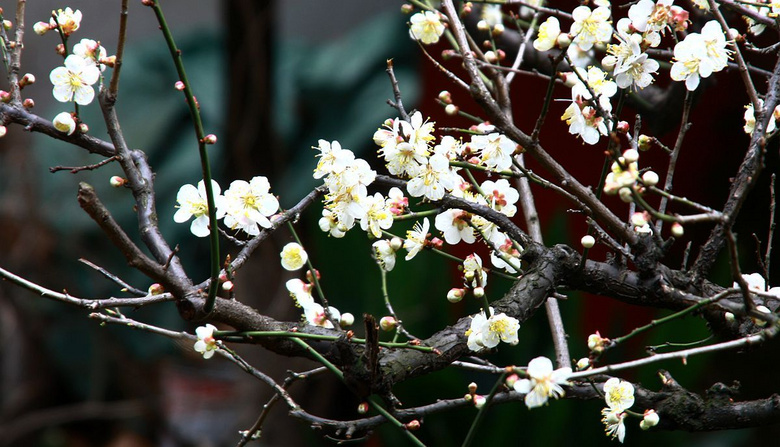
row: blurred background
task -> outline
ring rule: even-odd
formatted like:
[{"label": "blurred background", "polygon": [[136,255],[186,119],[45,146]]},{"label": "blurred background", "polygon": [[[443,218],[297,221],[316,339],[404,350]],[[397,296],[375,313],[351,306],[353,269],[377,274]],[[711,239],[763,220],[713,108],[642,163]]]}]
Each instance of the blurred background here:
[{"label": "blurred background", "polygon": [[[311,176],[317,139],[336,140],[384,172],[374,155],[373,133],[385,119],[397,116],[385,101],[393,96],[384,67],[392,57],[407,109],[417,108],[441,125],[469,127],[468,119],[448,117],[434,100],[440,90],[450,90],[461,109],[480,115],[468,97],[432,67],[409,36],[399,3],[380,1],[204,1],[167,0],[162,2],[201,107],[207,132],[220,138],[209,150],[217,179],[225,189],[232,180],[267,175],[283,207],[291,207],[318,183]],[[87,318],[88,312],[38,298],[33,294],[0,281],[0,446],[224,446],[236,444],[239,430],[249,429],[272,394],[267,387],[218,357],[206,362],[188,346],[122,327],[102,327]],[[0,142],[0,266],[47,287],[87,298],[122,296],[117,286],[79,262],[80,257],[106,268],[139,289],[146,289],[151,281],[129,269],[118,252],[77,205],[77,182],[88,181],[133,238],[135,217],[128,190],[111,188],[107,179],[121,172],[112,164],[95,171],[48,173],[52,166],[80,166],[101,161],[83,151],[11,126]],[[173,87],[177,76],[151,10],[134,1],[130,3],[128,37],[117,109],[129,145],[145,150],[154,169],[161,229],[173,246],[178,244],[185,269],[198,281],[208,275],[208,246],[172,220],[177,188],[200,179],[199,162],[187,106]],[[721,75],[698,95],[687,146],[678,166],[676,192],[715,207],[721,205],[748,139],[740,129],[746,97],[736,74]],[[314,205],[297,225],[331,302],[343,312],[384,316],[378,269],[370,258],[370,242],[360,230],[340,240],[325,237],[316,226],[322,205]],[[529,412],[521,402],[493,408],[480,431],[481,444],[507,443],[608,445],[600,419],[601,402],[563,401]],[[392,302],[409,331],[422,338],[480,307],[470,299],[453,306],[444,299],[448,289],[459,284],[456,267],[426,252],[409,262],[400,261],[388,277]],[[85,19],[71,39],[92,38],[115,53],[119,3],[80,0],[67,3],[28,2],[23,72],[34,73],[39,81],[23,91],[37,103],[34,112],[49,120],[68,107],[53,100],[47,74],[62,61],[53,50],[59,38],[53,33],[37,37],[30,26],[49,17],[51,10],[68,6],[82,11]],[[776,375],[775,343],[759,352],[690,358],[687,365],[664,364],[628,372],[624,377],[658,390],[657,368],[667,369],[689,390],[701,393],[715,382],[742,381],[742,398],[764,397],[780,390]],[[237,299],[281,321],[300,318],[283,284],[294,275],[279,268],[278,253],[292,236],[279,230],[236,276]],[[612,338],[665,313],[637,309],[597,297],[572,294],[561,305],[575,358],[587,355],[586,336],[596,330]],[[585,183],[597,183],[602,160],[599,150],[581,145],[558,119],[567,104],[554,101],[542,138],[546,148]],[[472,380],[487,394],[494,378],[452,368],[401,384],[394,390],[406,407],[462,396]],[[336,419],[356,418],[359,401],[332,376],[320,375],[292,387],[292,395],[309,413]],[[628,445],[751,445],[780,435],[777,427],[710,433],[641,432],[633,421],[628,426]],[[738,224],[745,272],[757,271],[753,233],[764,241],[768,230],[769,174],[762,176]],[[566,212],[570,206],[545,191],[536,191],[547,243],[575,243],[586,228],[580,216]],[[553,356],[546,319],[541,313],[522,325],[519,346],[506,346],[488,359],[499,364],[524,364],[537,355]],[[277,446],[332,444],[277,405],[263,427],[261,445]],[[688,317],[610,354],[608,361],[644,356],[644,346],[700,340],[709,334],[700,320]],[[476,412],[469,408],[425,418],[419,437],[431,445],[460,445]],[[520,129],[531,129],[538,115],[547,82],[522,75],[513,83],[514,115]],[[252,364],[281,382],[289,371],[305,371],[318,366],[306,360],[284,358],[250,345],[237,349]],[[196,325],[183,322],[172,303],[126,312],[134,319],[176,330],[193,331]],[[668,145],[673,144],[678,124],[662,114],[643,123]],[[95,137],[107,139],[97,103],[82,108],[82,117]],[[685,241],[703,242],[710,229],[691,229],[669,254],[672,266],[680,264]],[[389,426],[364,441],[371,446],[402,445],[405,441]],[[664,172],[665,154],[651,151],[640,162]],[[496,299],[511,285],[507,280],[491,279],[488,295]],[[768,147],[766,173],[778,172],[777,144]],[[725,261],[711,277],[722,285],[730,284]],[[1,0],[7,18],[12,18],[16,2]],[[606,202],[624,214],[625,206],[612,196]],[[411,222],[393,226],[395,234],[404,234]],[[473,247],[458,247],[454,253],[465,257]],[[238,251],[223,239],[223,253]],[[428,49],[435,56],[445,47],[441,43]],[[569,93],[560,86],[555,98],[566,98]],[[775,273],[768,283],[780,285]]]}]

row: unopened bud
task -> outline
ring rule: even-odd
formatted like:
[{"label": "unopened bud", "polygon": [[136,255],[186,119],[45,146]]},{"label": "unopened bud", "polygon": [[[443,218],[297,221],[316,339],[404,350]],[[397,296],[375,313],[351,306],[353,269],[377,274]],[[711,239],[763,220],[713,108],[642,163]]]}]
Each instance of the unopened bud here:
[{"label": "unopened bud", "polygon": [[368,412],[369,406],[368,402],[361,402],[358,406],[357,410],[359,414],[365,414]]},{"label": "unopened bud", "polygon": [[491,51],[489,51],[485,53],[485,60],[489,63],[493,64],[497,62],[498,62],[498,57],[495,52]]},{"label": "unopened bud", "polygon": [[87,134],[89,132],[89,128],[87,124],[82,122],[78,124],[78,128],[79,132],[83,134]]},{"label": "unopened bud", "polygon": [[503,24],[499,23],[497,23],[493,28],[492,32],[493,36],[497,37],[501,35],[505,30],[505,28]]},{"label": "unopened bud", "polygon": [[34,99],[28,98],[23,101],[23,107],[27,108],[25,109],[30,109],[34,107],[35,105]]},{"label": "unopened bud", "polygon": [[591,363],[589,358],[587,357],[586,357],[579,359],[576,365],[578,370],[584,370],[590,367]]},{"label": "unopened bud", "polygon": [[34,32],[39,35],[42,35],[51,30],[50,24],[46,22],[41,21],[34,23],[33,28]]},{"label": "unopened bud", "polygon": [[459,111],[459,107],[453,104],[447,104],[445,107],[445,113],[448,115],[452,116],[457,115]]},{"label": "unopened bud", "polygon": [[558,75],[563,82],[566,87],[570,88],[574,86],[579,81],[576,75],[572,72],[562,72]]},{"label": "unopened bud", "polygon": [[654,186],[660,181],[659,177],[657,173],[653,171],[648,171],[643,174],[642,179],[644,184],[649,187],[650,186]]},{"label": "unopened bud", "polygon": [[481,286],[473,289],[473,293],[475,298],[480,299],[484,297],[485,293],[484,287],[482,287]]},{"label": "unopened bud", "polygon": [[142,2],[141,3],[146,6],[153,7],[151,6],[155,6],[155,1],[153,0],[142,0]]},{"label": "unopened bud", "polygon": [[478,409],[482,408],[485,404],[486,403],[486,399],[484,396],[480,395],[475,395],[473,400],[474,404],[474,406]]},{"label": "unopened bud", "polygon": [[473,3],[471,2],[467,2],[465,3],[464,3],[462,8],[461,11],[461,16],[463,16],[467,15],[471,13],[473,9]]},{"label": "unopened bud", "polygon": [[216,135],[212,134],[208,134],[203,138],[202,142],[206,144],[212,145],[216,143],[217,142],[217,138]]},{"label": "unopened bud", "polygon": [[0,101],[4,102],[2,103],[6,103],[10,102],[11,97],[10,93],[6,91],[0,90]]},{"label": "unopened bud", "polygon": [[442,90],[438,95],[438,99],[447,104],[451,104],[452,100],[451,93],[445,90]]},{"label": "unopened bud", "polygon": [[682,225],[678,222],[674,222],[671,227],[671,231],[672,235],[678,238],[682,237],[684,233],[684,229]]},{"label": "unopened bud", "polygon": [[640,151],[646,151],[650,149],[653,143],[654,138],[643,134],[638,137],[638,147]]},{"label": "unopened bud", "polygon": [[148,294],[151,295],[158,295],[163,293],[164,292],[164,288],[161,284],[157,283],[154,283],[148,287]]},{"label": "unopened bud", "polygon": [[[758,305],[755,310],[761,313],[771,314],[771,310],[766,307],[767,306],[762,305]],[[757,326],[762,327],[766,325],[767,321],[757,318],[752,318],[753,321]]]},{"label": "unopened bud", "polygon": [[390,247],[395,251],[397,251],[402,248],[403,244],[403,240],[401,238],[397,237],[393,237],[390,241]]},{"label": "unopened bud", "polygon": [[66,54],[66,50],[64,45],[63,44],[59,44],[55,46],[55,51],[58,55],[63,56],[67,55]]},{"label": "unopened bud", "polygon": [[382,330],[388,332],[394,330],[396,327],[398,322],[397,321],[394,317],[390,316],[385,316],[380,319],[379,325]]},{"label": "unopened bud", "polygon": [[619,121],[616,129],[618,133],[625,134],[630,130],[630,126],[628,122],[626,121]]},{"label": "unopened bud", "polygon": [[67,112],[62,112],[55,116],[52,122],[53,126],[59,131],[68,134],[66,135],[71,135],[75,132],[76,128],[76,123],[71,113]]},{"label": "unopened bud", "polygon": [[341,327],[346,327],[350,326],[354,324],[355,318],[353,314],[349,313],[343,313],[341,315],[339,323]]},{"label": "unopened bud", "polygon": [[467,387],[470,394],[474,394],[476,391],[478,387],[476,383],[474,382],[472,382],[468,384],[468,387]]},{"label": "unopened bud", "polygon": [[418,430],[421,426],[421,425],[420,421],[415,419],[404,425],[407,430],[412,431]]},{"label": "unopened bud", "polygon": [[631,215],[630,220],[632,225],[636,227],[641,227],[647,224],[648,224],[648,217],[646,213],[644,212],[636,212]]},{"label": "unopened bud", "polygon": [[2,125],[0,125],[0,138],[4,137],[7,133],[7,129],[6,126]]},{"label": "unopened bud", "polygon": [[[309,283],[313,283],[314,281],[314,279],[312,275],[311,270],[307,270],[306,275],[305,275],[307,280]],[[317,278],[317,280],[321,279],[321,276],[318,270],[315,269],[314,272]]]},{"label": "unopened bud", "polygon": [[480,20],[477,24],[477,29],[481,31],[489,31],[490,29],[490,27],[488,23],[484,20]]},{"label": "unopened bud", "polygon": [[183,91],[185,88],[185,84],[181,81],[176,81],[175,85],[175,89],[181,91]]},{"label": "unopened bud", "polygon": [[430,242],[431,247],[438,249],[441,249],[443,245],[443,241],[440,239],[436,237],[433,237]]},{"label": "unopened bud", "polygon": [[112,176],[109,181],[109,182],[111,186],[116,188],[124,186],[127,182],[128,181],[124,178],[119,176]]},{"label": "unopened bud", "polygon": [[644,418],[640,423],[640,427],[642,430],[646,430],[657,425],[659,423],[660,419],[659,415],[653,409],[649,409],[644,412]]},{"label": "unopened bud", "polygon": [[632,163],[638,161],[639,157],[639,154],[637,150],[632,149],[628,149],[623,153],[623,157],[626,163]]},{"label": "unopened bud", "polygon": [[10,20],[3,20],[3,26],[5,30],[8,30],[12,29],[13,24],[12,23]]},{"label": "unopened bud", "polygon": [[30,85],[35,83],[36,79],[34,75],[30,73],[26,73],[19,81],[18,84],[20,88],[24,88],[25,86]]},{"label": "unopened bud", "polygon": [[443,60],[447,60],[451,59],[456,56],[457,56],[457,52],[454,50],[450,49],[446,49],[442,51],[441,55]]},{"label": "unopened bud", "polygon": [[626,187],[622,187],[618,192],[620,198],[623,202],[628,203],[632,202],[633,201],[633,197],[630,188]]},{"label": "unopened bud", "polygon": [[452,303],[456,303],[462,300],[465,295],[465,289],[459,288],[451,288],[447,295],[447,300]]},{"label": "unopened bud", "polygon": [[109,67],[114,68],[116,64],[116,55],[106,57],[102,58],[99,59],[99,63],[100,63]]},{"label": "unopened bud", "polygon": [[594,246],[595,244],[595,238],[591,235],[586,235],[581,238],[581,245],[585,248],[590,248]]},{"label": "unopened bud", "polygon": [[519,376],[516,374],[511,374],[506,378],[505,382],[506,386],[511,389],[513,388],[515,383],[519,380]]},{"label": "unopened bud", "polygon": [[556,39],[556,44],[557,44],[559,48],[564,49],[568,48],[572,41],[570,36],[566,33],[560,33]]},{"label": "unopened bud", "polygon": [[735,316],[733,313],[729,312],[725,312],[724,314],[724,318],[727,322],[732,323],[736,320]]},{"label": "unopened bud", "polygon": [[228,280],[228,281],[223,282],[221,287],[224,291],[231,292],[234,288],[234,284],[233,282]]},{"label": "unopened bud", "polygon": [[403,4],[401,7],[401,12],[404,14],[411,14],[414,10],[414,6],[410,4]]}]

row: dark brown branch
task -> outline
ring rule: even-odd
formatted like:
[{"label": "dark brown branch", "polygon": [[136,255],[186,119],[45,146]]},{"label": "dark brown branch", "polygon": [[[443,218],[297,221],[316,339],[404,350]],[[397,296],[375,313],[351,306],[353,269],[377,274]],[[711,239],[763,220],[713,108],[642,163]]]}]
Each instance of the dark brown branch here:
[{"label": "dark brown branch", "polygon": [[97,163],[88,165],[72,167],[62,166],[56,166],[48,168],[52,174],[53,173],[64,170],[69,170],[73,174],[86,170],[93,170],[101,167],[109,163],[118,159],[116,155],[105,159]]}]

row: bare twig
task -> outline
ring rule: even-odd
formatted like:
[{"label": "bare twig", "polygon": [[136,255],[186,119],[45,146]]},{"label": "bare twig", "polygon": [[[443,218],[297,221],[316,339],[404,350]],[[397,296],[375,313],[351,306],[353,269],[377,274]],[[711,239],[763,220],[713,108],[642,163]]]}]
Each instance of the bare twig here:
[{"label": "bare twig", "polygon": [[144,291],[131,286],[117,276],[109,272],[105,269],[95,264],[84,258],[80,258],[78,261],[92,268],[100,273],[105,277],[118,285],[128,292],[133,294],[137,296],[146,296],[147,292]]},{"label": "bare twig", "polygon": [[388,59],[386,62],[387,66],[386,71],[390,79],[391,84],[394,96],[394,102],[390,105],[397,109],[401,118],[406,121],[410,120],[409,116],[403,105],[402,101],[402,97],[397,79],[394,72],[392,59]]},{"label": "bare twig", "polygon": [[86,170],[93,170],[101,167],[111,162],[116,161],[119,157],[116,155],[105,159],[97,163],[88,165],[72,167],[62,166],[58,166],[50,167],[49,170],[52,174],[53,173],[64,170],[69,170],[73,174]]},{"label": "bare twig", "polygon": [[119,30],[116,57],[109,87],[108,97],[111,102],[115,101],[118,93],[118,87],[121,69],[123,61],[123,55],[126,36],[128,9],[128,0],[122,0],[120,12]]}]

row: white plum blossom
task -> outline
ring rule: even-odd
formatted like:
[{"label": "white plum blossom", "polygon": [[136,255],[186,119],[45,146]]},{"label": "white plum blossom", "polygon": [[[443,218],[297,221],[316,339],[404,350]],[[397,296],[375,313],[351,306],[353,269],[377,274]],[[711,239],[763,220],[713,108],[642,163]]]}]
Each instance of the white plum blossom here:
[{"label": "white plum blossom", "polygon": [[225,225],[234,230],[241,230],[254,237],[259,234],[259,227],[270,228],[272,224],[268,218],[279,210],[279,201],[270,191],[270,184],[265,176],[256,176],[248,182],[241,180],[233,181],[224,196],[225,215],[224,220]]},{"label": "white plum blossom", "polygon": [[472,319],[470,329],[465,334],[468,338],[467,345],[470,350],[477,352],[481,351],[486,348],[491,349],[495,347],[502,341],[514,345],[518,343],[517,333],[520,326],[518,320],[503,313],[496,314],[493,308],[488,308],[491,315],[488,319],[483,311],[471,317]]},{"label": "white plum blossom", "polygon": [[100,71],[94,64],[75,54],[71,54],[64,60],[64,66],[53,69],[50,74],[50,80],[54,86],[53,91],[53,95],[58,101],[63,102],[73,101],[80,105],[87,105],[93,101],[95,93],[92,85],[96,83],[100,76]]},{"label": "white plum blossom", "polygon": [[475,252],[465,258],[463,262],[463,267],[465,283],[474,288],[487,286],[487,273],[483,268],[481,258]]},{"label": "white plum blossom", "polygon": [[[491,263],[496,268],[503,269],[512,274],[516,273],[521,269],[520,253],[511,239],[500,233],[499,234],[504,237],[504,242],[500,244],[493,239],[491,239],[498,247],[499,252],[505,256],[502,258],[495,253],[491,251]],[[508,262],[503,258],[507,258]]]},{"label": "white plum blossom", "polygon": [[360,220],[360,225],[363,230],[368,232],[376,238],[381,237],[383,228],[385,230],[390,229],[393,223],[393,216],[390,205],[382,195],[383,194],[377,192],[374,196],[367,196],[363,199],[362,204],[365,214]]},{"label": "white plum blossom", "polygon": [[501,5],[495,4],[487,4],[483,6],[481,13],[481,19],[484,20],[489,27],[492,28],[501,23],[503,18],[502,16]]},{"label": "white plum blossom", "polygon": [[412,259],[418,253],[423,249],[426,244],[426,241],[430,226],[428,218],[424,218],[422,225],[420,222],[416,222],[412,230],[407,231],[407,237],[402,247],[408,252],[405,258],[407,261]]},{"label": "white plum blossom", "polygon": [[[198,182],[197,187],[189,184],[182,185],[177,194],[177,210],[173,217],[174,221],[178,223],[184,223],[192,217],[196,218],[191,222],[190,230],[196,237],[205,237],[210,234],[207,195],[204,182],[202,180]],[[220,194],[221,189],[217,182],[213,180],[211,182],[215,202],[217,219],[224,217],[223,198]]]},{"label": "white plum blossom", "polygon": [[[599,98],[601,103],[608,103],[607,99],[615,95],[617,91],[617,84],[609,78],[607,73],[595,66],[590,66],[587,71],[579,67],[574,67],[578,73],[587,83],[592,90]],[[593,97],[583,83],[577,78],[572,88],[572,99],[579,97],[586,99],[590,99]]]},{"label": "white plum blossom", "polygon": [[[97,42],[90,39],[83,39],[73,47],[73,54],[77,55],[94,64],[98,64],[100,60],[107,57],[107,50]],[[100,64],[101,71],[105,70],[105,64]]]},{"label": "white plum blossom", "polygon": [[658,0],[657,3],[651,0],[641,0],[629,8],[628,17],[631,21],[632,27],[637,31],[644,34],[646,40],[656,44],[653,47],[660,43],[661,38],[659,33],[669,26],[672,21],[671,8],[673,0]]},{"label": "white plum blossom", "polygon": [[[754,131],[756,122],[754,109],[751,101],[745,108],[744,118],[745,122],[743,128],[746,133],[751,135]],[[768,122],[766,128],[766,133],[772,133],[776,128],[776,122],[779,117],[780,119],[780,105],[778,105],[773,112],[773,116]],[[759,99],[759,104],[763,107],[763,100]]]},{"label": "white plum blossom", "polygon": [[320,159],[317,166],[314,171],[314,178],[319,179],[330,173],[342,173],[355,159],[354,153],[348,149],[343,149],[338,141],[329,142],[321,139],[318,141],[319,146],[312,148],[320,150],[320,154],[317,155]]},{"label": "white plum blossom", "polygon": [[556,45],[557,38],[561,34],[560,23],[556,17],[551,16],[547,18],[547,20],[539,26],[537,37],[533,42],[533,47],[539,51],[548,51]]},{"label": "white plum blossom", "polygon": [[604,422],[607,435],[617,439],[622,443],[625,436],[625,428],[623,420],[626,416],[624,412],[634,404],[634,386],[629,382],[623,381],[617,378],[611,378],[603,384],[603,390],[607,407],[602,410],[602,422]]},{"label": "white plum blossom", "polygon": [[573,10],[572,15],[574,22],[571,27],[569,34],[574,36],[573,43],[584,51],[590,50],[594,44],[607,42],[611,39],[612,29],[609,19],[611,14],[609,8],[605,7],[599,7],[592,11],[586,6],[582,5]]},{"label": "white plum blossom", "polygon": [[382,127],[375,132],[373,138],[375,143],[382,148],[378,151],[386,161],[389,172],[393,175],[408,177],[416,175],[423,165],[430,154],[429,145],[433,139],[434,123],[423,120],[422,115],[419,111],[411,115],[409,121],[402,120],[398,118],[386,121]]},{"label": "white plum blossom", "polygon": [[701,33],[707,53],[707,57],[713,62],[713,71],[716,72],[720,71],[727,67],[731,51],[726,48],[727,43],[725,35],[719,23],[715,20],[711,20],[703,26]]},{"label": "white plum blossom", "polygon": [[[766,293],[780,297],[780,287],[772,287],[767,290],[766,282],[763,276],[759,273],[753,273],[751,274],[743,274],[741,275],[747,284],[749,289],[761,292],[766,292]],[[731,288],[739,288],[738,282],[734,282]]]},{"label": "white plum blossom", "polygon": [[195,351],[201,353],[204,359],[208,359],[212,357],[219,346],[213,336],[214,331],[216,331],[216,327],[210,324],[205,324],[207,325],[196,328],[196,332],[197,340],[193,347]]},{"label": "white plum blossom", "polygon": [[442,232],[445,240],[448,244],[455,245],[462,241],[470,244],[475,242],[476,238],[474,232],[474,228],[469,225],[470,215],[468,212],[458,209],[449,209],[436,216],[434,225],[436,229]]},{"label": "white plum blossom", "polygon": [[513,217],[517,210],[515,204],[519,199],[519,194],[517,190],[512,187],[507,179],[500,179],[496,181],[487,180],[479,187],[485,195],[488,205],[494,209],[509,217]]},{"label": "white plum blossom", "polygon": [[[305,283],[299,279],[292,279],[286,282],[286,287],[297,304],[304,312],[303,316],[308,323],[312,325],[328,328],[334,328],[332,322],[328,319],[323,306],[315,302],[311,294],[311,285]],[[340,320],[341,314],[336,308],[330,306],[328,309],[333,319],[337,322]]]},{"label": "white plum blossom", "polygon": [[[338,173],[334,170],[329,173],[325,179],[325,184],[328,188],[328,192],[325,197],[326,201],[326,206],[332,213],[331,218],[341,226],[340,230],[346,231],[354,226],[356,220],[364,218],[366,214],[366,210],[364,206],[367,196],[367,186],[371,184],[376,177],[376,172],[372,170],[366,161],[358,158],[354,160]],[[326,227],[321,224],[321,229]]]},{"label": "white plum blossom", "polygon": [[595,108],[580,101],[573,101],[567,108],[561,118],[564,121],[569,125],[569,133],[573,135],[579,135],[585,143],[592,145],[596,144],[600,138],[600,135],[608,135],[607,128],[603,118],[599,116]]},{"label": "white plum blossom", "polygon": [[510,168],[512,164],[512,156],[517,149],[517,144],[502,134],[494,132],[487,135],[474,135],[471,139],[470,145],[474,151],[478,151],[480,155],[482,163],[486,166],[498,170],[506,170]]},{"label": "white plum blossom", "polygon": [[396,259],[395,257],[396,251],[390,241],[386,239],[382,239],[372,243],[373,254],[379,263],[383,270],[387,272],[392,271],[395,265]]},{"label": "white plum blossom", "polygon": [[625,427],[624,420],[626,416],[625,412],[612,410],[609,408],[604,408],[602,411],[602,421],[605,425],[605,434],[613,439],[618,439],[619,442],[623,443],[625,438]]},{"label": "white plum blossom", "polygon": [[438,12],[434,11],[422,11],[415,14],[410,17],[410,35],[413,39],[418,40],[425,44],[432,44],[437,43],[444,30],[445,26],[441,22]]},{"label": "white plum blossom", "polygon": [[695,33],[688,34],[684,40],[675,45],[674,56],[675,61],[670,71],[671,78],[676,81],[685,81],[688,91],[694,91],[698,86],[701,78],[707,78],[714,72],[720,71],[727,66],[729,51],[725,47],[727,43],[723,32],[719,24],[713,20],[704,25],[701,34]]},{"label": "white plum blossom", "polygon": [[657,61],[648,57],[647,53],[642,52],[640,45],[642,40],[641,36],[637,34],[631,34],[624,39],[619,36],[620,44],[616,45],[612,44],[608,45],[607,49],[608,55],[603,59],[602,64],[607,65],[614,66],[613,73],[618,87],[623,88],[630,88],[642,89],[650,85],[653,81],[652,73],[656,73],[660,65]]},{"label": "white plum blossom", "polygon": [[335,214],[330,209],[325,208],[322,213],[322,217],[319,219],[318,224],[321,230],[336,238],[340,238],[344,237],[348,228],[338,221]]},{"label": "white plum blossom", "polygon": [[64,9],[60,9],[56,11],[52,11],[52,16],[49,23],[52,29],[61,29],[64,35],[67,36],[79,29],[82,18],[82,14],[80,10],[73,10],[69,6]]},{"label": "white plum blossom", "polygon": [[308,258],[308,254],[300,244],[296,243],[288,243],[283,248],[280,254],[282,267],[289,271],[295,271],[301,269],[307,262]]},{"label": "white plum blossom", "polygon": [[562,385],[569,385],[568,379],[572,372],[571,367],[566,367],[554,370],[553,365],[550,359],[545,357],[537,357],[530,361],[526,372],[530,378],[519,380],[514,383],[514,389],[519,392],[526,394],[525,399],[526,406],[531,409],[545,405],[550,397],[557,399],[565,394]]},{"label": "white plum blossom", "polygon": [[434,201],[439,200],[444,196],[445,192],[450,191],[456,186],[456,177],[454,173],[450,168],[448,159],[444,156],[440,154],[433,154],[420,169],[414,177],[410,179],[407,185],[407,190],[412,197],[419,197],[424,196],[430,200]]},{"label": "white plum blossom", "polygon": [[391,213],[396,216],[404,214],[405,210],[408,209],[408,198],[404,196],[402,190],[396,187],[393,187],[388,191],[387,204],[389,207]]},{"label": "white plum blossom", "polygon": [[69,112],[62,112],[55,116],[52,122],[53,126],[59,131],[67,134],[68,135],[72,135],[76,128],[76,123],[71,113]]}]

